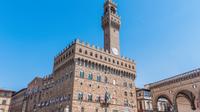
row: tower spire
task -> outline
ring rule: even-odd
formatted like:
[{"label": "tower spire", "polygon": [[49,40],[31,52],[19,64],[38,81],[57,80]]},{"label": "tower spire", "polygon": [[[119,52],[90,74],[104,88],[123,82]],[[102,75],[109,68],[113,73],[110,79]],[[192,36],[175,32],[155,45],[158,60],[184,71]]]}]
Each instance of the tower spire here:
[{"label": "tower spire", "polygon": [[121,22],[120,18],[117,13],[117,5],[111,0],[106,0],[106,2],[104,4],[104,14],[102,18],[102,27],[104,31],[104,49],[109,51],[111,53],[115,55],[120,55],[120,48],[119,33]]}]

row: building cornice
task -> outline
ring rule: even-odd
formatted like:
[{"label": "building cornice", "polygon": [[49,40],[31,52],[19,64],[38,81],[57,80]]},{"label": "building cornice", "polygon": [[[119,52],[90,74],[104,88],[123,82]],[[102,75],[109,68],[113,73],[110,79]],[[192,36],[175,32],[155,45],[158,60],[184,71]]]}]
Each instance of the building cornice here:
[{"label": "building cornice", "polygon": [[145,87],[150,89],[153,88],[159,87],[171,84],[182,81],[184,81],[189,79],[193,79],[200,76],[200,68],[196,69],[195,69],[191,71],[180,74],[177,75],[163,80],[153,83],[152,83],[145,85]]}]

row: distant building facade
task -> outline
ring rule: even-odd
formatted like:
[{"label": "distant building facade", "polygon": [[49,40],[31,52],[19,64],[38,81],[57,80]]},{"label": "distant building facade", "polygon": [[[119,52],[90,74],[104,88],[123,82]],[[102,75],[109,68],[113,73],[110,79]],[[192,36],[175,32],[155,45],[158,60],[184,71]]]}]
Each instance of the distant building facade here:
[{"label": "distant building facade", "polygon": [[146,89],[138,89],[136,90],[137,94],[137,103],[138,107],[137,105],[138,109],[138,112],[153,112],[152,100],[150,92],[150,90]]},{"label": "distant building facade", "polygon": [[[137,95],[137,102],[138,112],[155,112],[153,109],[153,104],[151,92],[149,89],[136,89]],[[169,105],[167,104],[169,104],[167,100],[162,98],[160,98],[157,103],[158,112],[170,112],[167,110]]]},{"label": "distant building facade", "polygon": [[145,85],[145,88],[147,88],[151,90],[151,92],[153,104],[154,111],[174,112],[200,112],[200,70],[199,68],[194,70],[177,75],[173,77],[168,78],[157,82]]},{"label": "distant building facade", "polygon": [[9,112],[9,109],[12,95],[14,92],[9,90],[2,90],[1,88],[0,93],[0,112]]},{"label": "distant building facade", "polygon": [[[104,31],[104,49],[91,45],[85,43],[78,40],[73,41],[70,45],[63,50],[59,55],[55,57],[54,62],[53,73],[43,78],[37,77],[31,82],[29,84],[26,90],[24,103],[25,112],[137,112],[137,104],[135,83],[136,73],[136,65],[133,60],[120,56],[119,33],[121,23],[120,18],[117,14],[117,5],[111,0],[106,0],[104,6],[104,15],[102,18],[102,27]],[[11,110],[11,112],[16,112],[12,110]]]}]

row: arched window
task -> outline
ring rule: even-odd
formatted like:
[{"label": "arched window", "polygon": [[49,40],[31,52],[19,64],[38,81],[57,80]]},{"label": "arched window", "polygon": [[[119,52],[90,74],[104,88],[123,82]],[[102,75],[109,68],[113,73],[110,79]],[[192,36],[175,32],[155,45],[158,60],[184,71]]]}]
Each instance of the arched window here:
[{"label": "arched window", "polygon": [[93,75],[90,73],[88,76],[88,80],[93,80]]},{"label": "arched window", "polygon": [[93,98],[92,94],[88,94],[88,101],[91,102],[92,102],[92,96]]},{"label": "arched window", "polygon": [[111,60],[112,59],[108,58],[108,61],[111,62]]},{"label": "arched window", "polygon": [[127,96],[127,92],[125,90],[124,95]]},{"label": "arched window", "polygon": [[119,61],[117,61],[117,65],[119,65]]},{"label": "arched window", "polygon": [[111,13],[115,14],[116,13],[116,9],[113,7],[111,7]]},{"label": "arched window", "polygon": [[108,83],[108,79],[109,78],[105,77],[104,82],[107,83]]},{"label": "arched window", "polygon": [[95,54],[95,57],[98,58],[98,56],[99,55]]},{"label": "arched window", "polygon": [[101,100],[101,96],[98,95],[96,98],[96,102],[100,102]]},{"label": "arched window", "polygon": [[94,53],[90,52],[90,56],[93,56],[93,54]]},{"label": "arched window", "polygon": [[80,71],[80,78],[84,78],[84,71]]},{"label": "arched window", "polygon": [[83,93],[81,92],[79,93],[78,94],[78,100],[81,101],[83,100]]},{"label": "arched window", "polygon": [[79,52],[82,53],[82,49],[80,47]]},{"label": "arched window", "polygon": [[97,82],[101,82],[101,76],[97,76]]},{"label": "arched window", "polygon": [[85,52],[86,56],[88,54],[86,49]]},{"label": "arched window", "polygon": [[103,58],[100,54],[100,59],[102,59]]}]

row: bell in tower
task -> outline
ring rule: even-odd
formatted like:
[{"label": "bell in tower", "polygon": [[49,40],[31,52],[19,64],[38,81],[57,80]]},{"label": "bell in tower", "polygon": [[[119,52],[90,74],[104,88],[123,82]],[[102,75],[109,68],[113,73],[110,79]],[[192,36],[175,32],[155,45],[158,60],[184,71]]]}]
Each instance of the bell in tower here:
[{"label": "bell in tower", "polygon": [[120,49],[119,32],[121,23],[120,18],[117,13],[117,5],[111,0],[106,0],[104,4],[104,16],[102,18],[102,27],[104,31],[104,49],[109,51],[111,53],[115,55],[120,55]]}]

